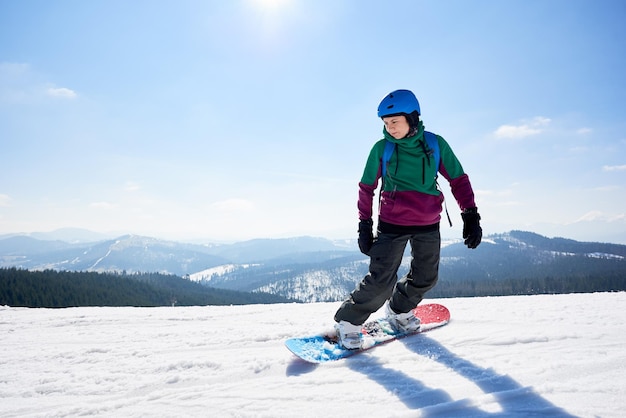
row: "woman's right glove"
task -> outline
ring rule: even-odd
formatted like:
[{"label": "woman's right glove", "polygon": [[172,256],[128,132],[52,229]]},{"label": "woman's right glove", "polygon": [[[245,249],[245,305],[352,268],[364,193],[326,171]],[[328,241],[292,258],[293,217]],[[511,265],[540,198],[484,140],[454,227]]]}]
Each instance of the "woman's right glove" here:
[{"label": "woman's right glove", "polygon": [[373,222],[370,218],[366,220],[361,220],[359,223],[358,233],[359,233],[358,241],[359,249],[363,254],[368,255],[373,245],[374,238],[373,235]]}]

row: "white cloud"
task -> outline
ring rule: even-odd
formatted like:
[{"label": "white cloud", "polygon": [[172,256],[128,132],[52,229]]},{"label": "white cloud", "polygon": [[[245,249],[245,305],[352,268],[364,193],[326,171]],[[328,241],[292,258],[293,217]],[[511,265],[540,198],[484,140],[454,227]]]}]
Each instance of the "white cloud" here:
[{"label": "white cloud", "polygon": [[600,211],[596,210],[595,211],[591,211],[585,214],[576,220],[575,223],[582,222],[595,222],[599,221],[604,222],[622,222],[626,220],[626,214],[622,213],[614,215],[609,215]]},{"label": "white cloud", "polygon": [[603,166],[603,171],[625,171],[626,169],[626,164],[622,165],[617,165],[609,166],[607,165]]},{"label": "white cloud", "polygon": [[604,214],[600,211],[592,211],[585,214],[576,220],[575,222],[587,222],[591,221],[604,220],[605,218]]},{"label": "white cloud", "polygon": [[10,206],[10,203],[12,199],[7,195],[5,194],[0,194],[0,207],[6,207]]},{"label": "white cloud", "polygon": [[73,99],[77,97],[77,96],[76,92],[70,89],[62,87],[60,88],[51,87],[46,90],[46,94],[52,97],[62,98],[69,99]]},{"label": "white cloud", "polygon": [[39,99],[44,96],[60,99],[76,99],[78,96],[77,92],[67,87],[56,87],[53,82],[49,82],[41,83],[42,75],[32,69],[28,63],[0,62],[0,99],[8,100],[9,102],[28,103]]},{"label": "white cloud", "polygon": [[606,192],[615,192],[621,190],[621,187],[617,185],[607,185],[605,186],[601,186],[591,189],[591,191]]},{"label": "white cloud", "polygon": [[23,75],[29,72],[30,68],[29,64],[23,63],[1,62],[0,65],[0,75],[7,77],[15,77]]},{"label": "white cloud", "polygon": [[592,131],[592,129],[588,128],[581,128],[577,130],[577,134],[581,135],[585,135],[591,133]]},{"label": "white cloud", "polygon": [[135,182],[129,181],[125,184],[124,190],[128,192],[134,192],[140,190],[141,188],[140,184]]},{"label": "white cloud", "polygon": [[494,134],[497,138],[505,138],[518,139],[539,134],[543,132],[545,127],[551,122],[551,119],[539,116],[534,118],[530,121],[524,122],[518,125],[503,125],[497,128]]}]

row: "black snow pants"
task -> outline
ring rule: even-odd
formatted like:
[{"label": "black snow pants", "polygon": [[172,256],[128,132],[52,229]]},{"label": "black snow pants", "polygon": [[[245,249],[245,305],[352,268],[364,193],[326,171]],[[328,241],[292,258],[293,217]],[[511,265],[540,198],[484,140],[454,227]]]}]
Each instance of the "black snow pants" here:
[{"label": "black snow pants", "polygon": [[[416,307],[423,298],[425,293],[434,287],[438,279],[441,240],[439,230],[409,234],[395,234],[383,233],[379,234],[370,252],[370,261],[369,272],[356,287],[336,312],[334,319],[338,322],[343,320],[356,325],[362,324],[388,300],[392,309],[398,313],[407,312]],[[398,282],[397,273],[402,261],[403,255],[408,241],[411,246],[411,263],[409,272]]]}]

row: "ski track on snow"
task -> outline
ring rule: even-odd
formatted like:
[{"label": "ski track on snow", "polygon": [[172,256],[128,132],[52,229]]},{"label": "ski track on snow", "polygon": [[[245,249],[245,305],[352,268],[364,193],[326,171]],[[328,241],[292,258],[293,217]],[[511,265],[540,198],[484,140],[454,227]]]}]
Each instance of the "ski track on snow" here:
[{"label": "ski track on snow", "polygon": [[284,349],[283,342],[287,337],[317,333],[329,328],[338,303],[292,304],[225,307],[105,308],[35,309],[0,307],[0,417],[141,416],[299,417],[334,416],[359,417],[441,417],[542,416],[621,417],[626,409],[626,324],[624,312],[626,293],[590,294],[429,300],[447,305],[453,315],[450,324],[442,328],[388,344],[345,360],[318,366],[302,362]]}]

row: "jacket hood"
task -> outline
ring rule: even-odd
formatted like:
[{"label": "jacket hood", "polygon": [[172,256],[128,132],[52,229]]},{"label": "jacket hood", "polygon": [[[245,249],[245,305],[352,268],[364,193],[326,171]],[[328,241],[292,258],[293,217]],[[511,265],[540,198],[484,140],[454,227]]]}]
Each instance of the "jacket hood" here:
[{"label": "jacket hood", "polygon": [[385,127],[383,127],[383,134],[385,139],[391,142],[397,144],[401,148],[412,148],[417,147],[420,141],[423,140],[424,130],[424,126],[422,121],[420,121],[415,134],[411,136],[399,139],[395,139],[392,135],[388,133]]}]

